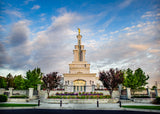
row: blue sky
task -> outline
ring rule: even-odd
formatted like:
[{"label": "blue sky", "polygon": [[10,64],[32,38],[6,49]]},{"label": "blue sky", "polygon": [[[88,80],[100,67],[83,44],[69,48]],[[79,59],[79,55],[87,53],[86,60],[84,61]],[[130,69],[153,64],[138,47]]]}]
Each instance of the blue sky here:
[{"label": "blue sky", "polygon": [[45,74],[50,72],[57,71],[62,74],[68,72],[69,64],[73,59],[73,52],[74,46],[77,42],[76,38],[78,26],[81,30],[82,37],[82,44],[84,44],[87,51],[86,56],[87,61],[91,64],[91,72],[99,73],[99,70],[107,70],[110,68],[114,68],[125,69],[130,68],[134,70],[140,67],[150,76],[149,82],[151,86],[156,81],[160,81],[160,22],[159,24],[160,16],[160,0],[0,0],[1,9],[0,10],[0,75],[5,76],[9,73],[16,75],[21,74],[25,75],[25,72],[36,67],[40,67]]}]

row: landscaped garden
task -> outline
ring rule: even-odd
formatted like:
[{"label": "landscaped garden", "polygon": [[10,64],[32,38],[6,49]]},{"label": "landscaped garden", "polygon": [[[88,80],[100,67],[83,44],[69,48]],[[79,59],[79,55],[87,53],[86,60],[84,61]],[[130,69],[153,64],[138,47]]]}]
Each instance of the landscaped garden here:
[{"label": "landscaped garden", "polygon": [[112,97],[109,95],[103,95],[103,93],[93,92],[78,92],[80,93],[69,92],[59,93],[57,92],[55,96],[53,95],[54,96],[50,96],[47,98],[60,99],[60,98],[67,99],[98,99],[96,98],[103,99],[108,99]]}]

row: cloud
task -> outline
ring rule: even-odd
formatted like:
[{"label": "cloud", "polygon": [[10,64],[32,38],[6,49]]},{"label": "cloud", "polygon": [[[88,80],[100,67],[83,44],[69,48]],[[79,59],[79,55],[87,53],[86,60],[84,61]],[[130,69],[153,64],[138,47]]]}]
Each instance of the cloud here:
[{"label": "cloud", "polygon": [[[159,75],[158,70],[160,67],[159,62],[160,64],[160,56],[159,51],[160,53],[160,46],[159,48],[160,42],[160,37],[159,39],[160,33],[160,26],[159,22],[148,22],[144,23],[140,23],[136,25],[134,25],[130,27],[125,27],[126,32],[125,33],[121,30],[117,30],[119,31],[119,35],[118,37],[113,35],[112,39],[103,40],[103,42],[99,41],[96,41],[97,46],[96,50],[94,50],[94,47],[89,47],[87,51],[88,55],[87,60],[89,60],[92,65],[91,67],[91,71],[93,72],[97,72],[100,70],[107,70],[110,68],[114,68],[118,67],[120,69],[125,69],[130,68],[134,70],[138,68],[139,67],[143,69],[146,74],[149,74],[151,79],[149,79],[149,82],[153,81],[153,79],[157,79],[158,75]],[[149,69],[151,65],[155,69]]]},{"label": "cloud", "polygon": [[80,16],[75,13],[70,13],[66,12],[68,13],[63,13],[56,17],[53,17],[52,23],[51,23],[49,27],[42,31],[38,32],[33,42],[34,49],[33,51],[34,55],[32,56],[32,60],[31,62],[32,66],[38,66],[46,73],[48,73],[54,71],[61,71],[61,73],[66,72],[68,72],[68,70],[65,70],[68,68],[68,64],[73,60],[72,49],[73,51],[73,46],[76,42],[76,35],[75,31],[72,30],[74,24],[80,21],[81,21],[81,16]]},{"label": "cloud", "polygon": [[3,44],[0,42],[0,68],[4,67],[4,64],[7,64],[9,60],[8,54],[7,54]]},{"label": "cloud", "polygon": [[124,2],[120,3],[118,7],[121,9],[122,9],[127,7],[131,4],[132,0],[124,0]]},{"label": "cloud", "polygon": [[13,15],[20,18],[22,17],[22,14],[18,11],[10,10],[7,10],[3,11],[3,12],[10,15]]},{"label": "cloud", "polygon": [[148,46],[147,45],[143,45],[139,44],[141,45],[135,44],[130,44],[129,47],[139,50],[144,50],[148,49]]},{"label": "cloud", "polygon": [[110,32],[110,34],[114,34],[120,32],[118,31],[113,31],[115,32]]},{"label": "cloud", "polygon": [[27,5],[30,1],[31,2],[36,1],[34,0],[27,0],[23,2]]},{"label": "cloud", "polygon": [[11,26],[11,32],[10,32],[8,37],[7,38],[6,49],[6,53],[8,53],[8,56],[10,59],[8,68],[13,69],[23,69],[23,67],[27,64],[29,64],[29,60],[31,55],[32,47],[31,43],[32,44],[29,40],[30,32],[30,30],[28,26],[29,26],[30,21],[26,20],[23,20],[19,21],[15,23]]},{"label": "cloud", "polygon": [[1,24],[0,27],[0,31],[5,31],[5,29]]},{"label": "cloud", "polygon": [[35,10],[36,10],[40,8],[40,6],[39,5],[35,5],[30,9]]},{"label": "cloud", "polygon": [[8,38],[9,39],[9,43],[13,46],[23,45],[23,42],[24,44],[27,40],[29,36],[29,34],[30,32],[28,27],[27,26],[29,23],[29,21],[25,20],[24,21],[20,21],[14,24],[13,24],[10,35]]}]

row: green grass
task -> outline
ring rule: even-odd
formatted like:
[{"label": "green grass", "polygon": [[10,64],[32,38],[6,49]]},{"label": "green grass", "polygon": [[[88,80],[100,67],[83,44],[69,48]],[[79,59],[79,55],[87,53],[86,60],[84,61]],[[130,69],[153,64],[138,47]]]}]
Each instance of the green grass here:
[{"label": "green grass", "polygon": [[147,109],[160,110],[160,106],[138,106],[128,105],[126,106],[121,106],[124,108],[129,108],[142,109]]},{"label": "green grass", "polygon": [[28,107],[39,106],[37,104],[0,104],[0,107]]}]

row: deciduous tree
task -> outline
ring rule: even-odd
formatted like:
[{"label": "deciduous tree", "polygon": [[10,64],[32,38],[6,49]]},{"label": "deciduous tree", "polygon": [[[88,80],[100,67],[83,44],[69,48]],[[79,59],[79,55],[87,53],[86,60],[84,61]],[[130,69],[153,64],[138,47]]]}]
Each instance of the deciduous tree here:
[{"label": "deciduous tree", "polygon": [[45,74],[47,75],[42,78],[45,86],[47,88],[48,98],[49,96],[50,90],[54,89],[52,88],[57,88],[58,85],[60,85],[61,77],[62,76],[58,76],[58,72],[51,72],[53,73]]},{"label": "deciduous tree", "polygon": [[99,79],[102,83],[104,87],[106,87],[109,91],[112,98],[112,93],[114,89],[119,85],[117,84],[121,84],[122,83],[124,79],[123,76],[123,72],[122,71],[117,69],[113,69],[111,68],[110,70],[105,72],[106,71],[99,72]]},{"label": "deciduous tree", "polygon": [[149,76],[144,74],[146,73],[144,72],[143,71],[141,68],[136,69],[134,73],[133,72],[129,67],[125,72],[125,74],[124,79],[125,77],[123,84],[124,86],[129,87],[134,90],[135,89],[141,88],[147,84],[149,83],[145,82],[149,79]]},{"label": "deciduous tree", "polygon": [[25,79],[21,76],[23,75],[17,75],[19,76],[14,76],[14,89],[20,90],[25,89],[26,89],[25,83]]},{"label": "deciduous tree", "polygon": [[12,87],[14,87],[14,79],[11,73],[9,73],[6,78],[7,84],[7,88]]},{"label": "deciduous tree", "polygon": [[26,72],[26,84],[27,88],[32,88],[36,89],[37,85],[37,84],[41,84],[42,82],[41,81],[43,73],[42,73],[40,68],[35,68],[34,70],[30,71],[30,70]]},{"label": "deciduous tree", "polygon": [[6,82],[6,78],[1,76],[0,77],[0,88],[6,88],[7,84]]}]

